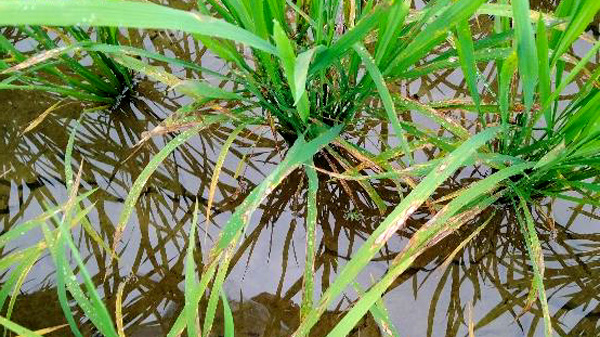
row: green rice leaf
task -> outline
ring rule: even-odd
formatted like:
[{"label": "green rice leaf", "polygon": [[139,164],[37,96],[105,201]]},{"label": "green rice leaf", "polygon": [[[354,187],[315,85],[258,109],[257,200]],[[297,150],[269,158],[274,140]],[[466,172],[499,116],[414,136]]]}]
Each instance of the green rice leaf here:
[{"label": "green rice leaf", "polygon": [[[299,337],[307,336],[314,325],[336,297],[350,284],[376,254],[396,232],[404,227],[408,219],[431,195],[448,177],[475,153],[477,149],[493,138],[501,130],[497,127],[486,129],[465,142],[440,162],[432,172],[427,175],[417,187],[412,190],[377,228],[339,273],[332,285],[325,291],[317,307],[312,310],[293,335]],[[353,327],[380,296],[375,297],[368,297],[374,300],[366,304],[361,303],[366,297],[361,299],[359,312],[353,310],[351,318],[343,320],[330,334],[330,336],[346,336]]]},{"label": "green rice leaf", "polygon": [[238,0],[223,0],[221,1],[233,16],[238,19],[238,24],[243,27],[249,30],[253,32],[255,23],[253,21],[247,8],[242,1]]},{"label": "green rice leaf", "polygon": [[[475,183],[448,204],[416,232],[403,250],[394,260],[388,271],[380,281],[374,285],[370,289],[353,307],[336,326],[328,336],[345,336],[358,322],[375,302],[380,299],[383,294],[398,276],[408,269],[419,255],[428,247],[438,242],[446,236],[456,230],[462,223],[459,216],[458,223],[449,219],[467,205],[483,197],[487,198],[468,209],[465,214],[480,212],[496,200],[499,196],[489,196],[501,181],[520,173],[534,165],[530,163],[526,163],[504,169],[485,179]],[[463,144],[443,161],[439,166],[453,165],[454,156],[466,150],[466,146],[472,146],[476,148],[483,145],[482,141],[491,139],[499,130],[498,128],[488,128]],[[412,193],[426,187],[422,186],[430,180],[436,179],[438,174],[434,171],[427,176],[407,198],[411,197]],[[472,147],[469,151],[476,151]]]},{"label": "green rice leaf", "polygon": [[564,157],[566,150],[565,142],[563,141],[562,141],[552,149],[538,161],[534,168],[535,169],[537,169],[548,165]]},{"label": "green rice leaf", "polygon": [[579,74],[596,54],[600,49],[600,40],[594,44],[594,45],[575,66],[571,69],[566,78],[562,78],[565,62],[559,61],[556,67],[557,68],[556,73],[557,85],[556,89],[543,104],[542,108],[535,117],[534,121],[536,121],[540,118],[542,113],[544,113],[554,104],[555,104],[560,95],[563,91],[572,81],[576,79]]},{"label": "green rice leaf", "polygon": [[[274,33],[273,35],[279,54],[290,89],[297,106],[299,116],[303,122],[307,122],[310,112],[310,107],[308,97],[303,89],[299,89],[297,85],[301,85],[304,89],[305,84],[296,82],[296,57],[292,43],[279,23],[275,21],[274,26]],[[308,58],[308,63],[313,55],[304,55],[303,58]],[[304,59],[302,66],[309,66]],[[300,72],[304,72],[306,69],[299,69]],[[300,80],[302,80],[302,75],[299,73]],[[299,93],[303,94],[300,96],[295,96]]]},{"label": "green rice leaf", "polygon": [[51,255],[56,267],[56,285],[59,302],[62,310],[73,334],[77,337],[83,337],[75,320],[68,301],[64,268],[65,261],[64,257],[65,255],[64,240],[55,240],[47,225],[44,223],[42,226],[42,231],[48,244]]},{"label": "green rice leaf", "polygon": [[80,0],[62,1],[52,1],[36,0],[24,2],[19,0],[3,0],[0,4],[0,25],[40,25],[63,26],[83,25],[92,26],[123,27],[147,29],[170,29],[199,34],[211,37],[229,39],[272,54],[276,54],[276,50],[270,43],[243,29],[222,20],[147,2],[127,1]]},{"label": "green rice leaf", "polygon": [[315,53],[319,48],[312,48],[298,55],[296,59],[295,70],[294,74],[295,90],[294,99],[295,97],[295,105],[299,104],[300,99],[305,96],[306,90],[306,83],[309,67]]},{"label": "green rice leaf", "polygon": [[[75,299],[82,310],[104,336],[111,337],[118,337],[111,317],[99,294],[96,289],[91,277],[80,254],[78,249],[73,241],[68,225],[72,219],[81,218],[82,213],[89,212],[90,209],[79,210],[78,208],[72,208],[78,213],[72,218],[71,210],[67,206],[63,219],[60,223],[58,229],[60,232],[58,242],[63,242],[71,249],[71,254],[79,269],[79,273],[82,277],[89,299],[80,288],[75,275],[69,266],[66,260],[66,255],[56,257],[60,259],[65,259],[64,263],[60,263],[63,267],[63,271],[67,287]],[[74,199],[79,182],[79,175],[72,190],[70,199]],[[76,206],[71,201],[66,205]]]},{"label": "green rice leaf", "polygon": [[[538,60],[539,80],[539,98],[541,103],[544,104],[548,99],[551,93],[551,86],[550,71],[549,56],[548,37],[545,22],[543,16],[540,16],[537,25],[536,43]],[[548,131],[552,131],[554,127],[554,123],[550,109],[545,109],[545,119]]]},{"label": "green rice leaf", "polygon": [[138,199],[142,192],[146,183],[163,161],[178,147],[183,144],[189,139],[194,136],[202,129],[214,124],[226,121],[229,117],[222,115],[212,115],[207,117],[197,125],[183,132],[166,144],[164,148],[150,160],[148,164],[142,171],[132,186],[124,203],[123,210],[119,219],[119,223],[116,229],[114,245],[118,244],[119,239],[123,233],[136,204]]},{"label": "green rice leaf", "polygon": [[378,24],[385,12],[385,6],[380,6],[374,9],[372,13],[361,19],[356,26],[342,36],[334,43],[330,46],[317,54],[315,61],[310,69],[309,74],[314,74],[325,69],[340,58],[358,43]]},{"label": "green rice leaf", "polygon": [[40,337],[42,336],[24,327],[5,318],[0,316],[0,325],[1,325],[8,329],[16,334],[27,337]]},{"label": "green rice leaf", "polygon": [[[205,268],[199,283],[192,292],[192,296],[186,299],[186,306],[197,306],[216,270],[222,254],[224,250],[235,245],[238,239],[241,235],[247,224],[251,215],[264,199],[274,189],[295,169],[311,158],[321,149],[339,135],[341,128],[340,125],[325,132],[310,142],[306,142],[301,136],[288,151],[287,156],[263,182],[253,189],[240,205],[236,209],[223,228],[217,243],[212,249],[210,253],[210,261]],[[184,315],[179,315],[167,336],[172,337],[179,335],[185,327],[185,319]],[[228,261],[227,255],[222,261]]]},{"label": "green rice leaf", "polygon": [[221,233],[216,250],[213,252],[213,256],[217,254],[222,250],[228,247],[240,230],[242,230],[252,213],[260,203],[272,190],[278,186],[289,173],[301,165],[307,160],[311,158],[321,149],[332,141],[339,133],[342,127],[338,126],[327,131],[315,139],[309,142],[304,141],[301,136],[289,150],[287,156],[267,178],[258,186],[254,189],[236,210],[225,226]]},{"label": "green rice leaf", "polygon": [[486,0],[471,0],[469,1],[456,1],[448,7],[438,16],[415,36],[405,48],[395,56],[395,57],[384,69],[383,73],[387,75],[388,73],[393,72],[403,73],[432,48],[445,38],[446,33],[455,26],[459,22],[466,20],[472,16],[479,7]]},{"label": "green rice leaf", "polygon": [[[383,299],[379,299],[369,310],[379,327],[383,337],[398,337],[400,336],[397,330],[390,319],[388,311],[384,304]],[[359,297],[364,295],[364,291],[358,282],[354,282],[354,287],[357,292]]]},{"label": "green rice leaf", "polygon": [[288,79],[288,83],[292,86],[294,85],[295,61],[296,57],[292,43],[287,36],[285,32],[279,23],[275,21],[274,26],[274,31],[273,36],[278,52],[279,57],[281,60],[285,74]]},{"label": "green rice leaf", "polygon": [[[33,250],[33,254],[22,262],[18,269],[13,271],[13,272],[18,278],[14,286],[13,285],[13,290],[6,313],[6,318],[10,319],[12,314],[15,303],[18,297],[22,290],[22,287],[30,272],[33,267],[43,253],[42,249]],[[1,290],[4,291],[4,289]]]},{"label": "green rice leaf", "polygon": [[517,189],[520,201],[520,210],[524,213],[525,221],[520,214],[517,218],[520,225],[522,234],[524,235],[528,253],[533,266],[534,276],[534,283],[537,287],[538,295],[543,314],[545,326],[544,332],[546,337],[552,336],[552,329],[551,316],[549,310],[546,293],[544,285],[544,261],[542,248],[536,233],[534,221],[525,199],[519,190]]},{"label": "green rice leaf", "polygon": [[244,97],[232,92],[209,84],[202,80],[184,80],[172,88],[176,90],[191,97],[198,99],[209,99],[232,100],[236,100],[243,101]]},{"label": "green rice leaf", "polygon": [[567,29],[562,36],[555,49],[552,60],[552,65],[555,65],[559,59],[568,49],[576,39],[578,39],[594,18],[597,12],[600,11],[600,1],[594,0],[583,0],[579,7],[578,11],[571,19]]},{"label": "green rice leaf", "polygon": [[317,196],[319,183],[317,174],[313,166],[312,159],[305,166],[305,171],[308,178],[307,214],[306,217],[306,250],[305,264],[302,288],[303,288],[300,318],[303,319],[312,308],[313,304],[314,288],[314,274],[315,270],[316,242],[317,210]]},{"label": "green rice leaf", "polygon": [[180,336],[183,331],[186,327],[187,323],[187,318],[185,313],[191,310],[197,310],[199,300],[203,296],[208,284],[213,277],[216,269],[216,265],[212,264],[204,271],[199,282],[193,287],[186,297],[183,311],[180,313],[175,322],[167,334],[167,337],[173,337]]},{"label": "green rice leaf", "polygon": [[221,291],[221,297],[223,305],[224,315],[224,337],[234,337],[234,320],[232,312],[227,298],[224,291]]},{"label": "green rice leaf", "polygon": [[518,59],[519,69],[523,86],[524,99],[526,111],[529,111],[533,105],[534,100],[535,88],[537,83],[538,71],[537,55],[535,38],[529,13],[529,0],[512,0],[512,5],[514,17],[515,35],[515,41]]},{"label": "green rice leaf", "polygon": [[394,2],[387,15],[387,20],[384,32],[380,39],[378,39],[375,55],[376,65],[381,66],[382,60],[392,51],[396,41],[392,41],[398,37],[398,32],[404,22],[409,11],[412,0],[399,0]]},{"label": "green rice leaf", "polygon": [[[14,297],[15,291],[17,294],[20,290],[19,282],[20,284],[22,276],[28,271],[28,265],[35,263],[37,259],[44,249],[41,245],[30,247],[9,255],[0,260],[2,266],[1,271],[13,265],[16,265],[7,272],[10,273],[6,276],[0,289],[0,308],[4,308],[4,304],[6,300],[12,292]],[[11,309],[9,303],[9,308],[6,314],[7,318],[10,319],[10,313]],[[9,301],[12,302],[13,298]]]},{"label": "green rice leaf", "polygon": [[462,20],[457,26],[456,32],[458,39],[457,47],[460,63],[462,68],[473,100],[478,111],[480,110],[481,101],[477,85],[478,71],[474,54],[473,42],[468,20]]},{"label": "green rice leaf", "polygon": [[[423,65],[415,67],[410,70],[405,72],[402,74],[403,78],[415,78],[434,73],[437,71],[446,69],[457,68],[462,65],[460,59],[458,60],[450,55],[448,55],[443,58],[437,59]],[[485,62],[493,60],[503,60],[510,56],[515,51],[511,48],[500,47],[489,49],[485,48],[481,50],[476,50],[474,56],[476,63]]]},{"label": "green rice leaf", "polygon": [[[194,259],[194,252],[196,240],[196,227],[198,223],[198,201],[196,200],[194,211],[193,213],[191,227],[188,240],[188,245],[186,253],[185,268],[185,297],[186,299],[191,297],[191,293],[197,283],[195,274],[196,272],[196,267]],[[198,336],[197,320],[198,312],[197,306],[187,305],[183,307],[186,318],[188,336]]]},{"label": "green rice leaf", "polygon": [[234,250],[241,233],[236,236],[236,237],[232,244],[227,248],[219,266],[219,268],[215,277],[212,288],[210,292],[209,300],[207,305],[203,329],[203,337],[209,337],[216,313],[220,294],[222,293],[224,284],[234,252]]},{"label": "green rice leaf", "polygon": [[512,53],[503,63],[499,75],[499,100],[501,119],[503,131],[507,136],[502,138],[502,141],[505,147],[508,139],[510,112],[509,110],[511,93],[511,84],[517,65],[517,57],[516,53]]},{"label": "green rice leaf", "polygon": [[576,182],[571,182],[569,183],[576,187],[586,189],[593,192],[600,192],[600,184],[596,183]]},{"label": "green rice leaf", "polygon": [[413,162],[411,153],[409,149],[408,142],[406,138],[405,133],[400,124],[392,98],[382,75],[374,60],[362,44],[357,44],[353,46],[353,48],[361,58],[378,91],[387,114],[388,119],[392,125],[397,137],[400,139],[400,143],[408,157],[411,164]]}]

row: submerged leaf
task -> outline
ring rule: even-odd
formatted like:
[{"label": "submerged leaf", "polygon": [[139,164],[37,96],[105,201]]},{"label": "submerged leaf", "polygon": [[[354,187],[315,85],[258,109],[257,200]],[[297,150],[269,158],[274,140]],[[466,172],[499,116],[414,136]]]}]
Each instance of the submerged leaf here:
[{"label": "submerged leaf", "polygon": [[39,125],[54,111],[67,104],[62,105],[60,104],[64,102],[63,101],[59,101],[54,104],[48,108],[41,114],[32,121],[22,132],[22,134],[24,134],[34,129]]}]

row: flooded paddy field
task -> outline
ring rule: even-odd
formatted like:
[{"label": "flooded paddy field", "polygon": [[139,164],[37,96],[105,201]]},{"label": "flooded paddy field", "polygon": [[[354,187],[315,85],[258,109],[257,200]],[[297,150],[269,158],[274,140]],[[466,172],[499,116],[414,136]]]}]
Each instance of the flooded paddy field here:
[{"label": "flooded paddy field", "polygon": [[[166,156],[144,185],[126,223],[121,222],[126,203],[135,183],[155,157],[190,126],[169,129],[165,123],[174,112],[193,103],[193,99],[170,88],[151,71],[131,73],[131,84],[111,103],[89,103],[42,91],[0,90],[2,143],[0,155],[0,229],[3,235],[56,206],[73,202],[64,159],[78,181],[79,196],[91,192],[77,207],[90,209],[85,218],[71,228],[73,242],[111,318],[122,321],[125,336],[166,336],[186,306],[186,268],[194,261],[194,275],[200,276],[211,261],[211,253],[232,216],[283,161],[293,144],[286,132],[278,132],[268,123],[241,128],[236,120],[204,127]],[[316,198],[316,231],[310,234],[307,219],[310,180],[301,167],[293,170],[259,203],[233,249],[226,250],[229,258],[223,287],[235,324],[235,336],[292,336],[301,323],[308,236],[314,235],[313,297],[315,305],[381,224],[417,186],[424,176],[412,175],[366,180],[350,178],[352,167],[367,174],[382,174],[381,167],[402,172],[409,156],[388,156],[388,166],[371,165],[364,153],[382,154],[401,147],[401,141],[393,136],[395,128],[381,114],[365,114],[345,130],[343,136],[312,158],[318,180]],[[520,214],[511,199],[504,199],[465,219],[464,225],[431,243],[387,288],[381,300],[399,336],[544,336],[544,307],[531,299],[536,276]],[[596,191],[589,205],[550,196],[537,196],[529,209],[543,259],[543,282],[554,335],[563,336],[600,336],[600,215]],[[37,227],[0,244],[1,283],[15,286],[0,290],[3,316],[31,331],[57,326],[45,336],[72,336],[57,291],[56,260],[45,246],[26,269],[10,262],[14,255],[47,242],[47,233]],[[327,336],[360,298],[389,271],[410,241],[459,192],[499,171],[479,159],[452,172],[391,236],[342,293],[329,304],[309,336]],[[232,71],[224,62],[194,37],[180,31],[119,29],[130,45],[192,63],[216,73]],[[461,105],[471,96],[468,82],[460,68],[446,68],[425,75],[388,82],[389,91],[433,108],[446,101]],[[215,86],[235,90],[237,84],[176,64],[140,57],[145,62],[179,78],[202,79]],[[473,136],[484,129],[478,114],[463,108],[439,107],[442,117]],[[419,144],[418,136],[410,135],[413,165],[419,167],[439,159],[446,149],[431,143]],[[432,138],[452,135],[435,119],[410,109],[398,113],[402,121],[427,128]],[[491,87],[481,86],[481,101],[492,106],[498,89],[498,70],[493,61],[479,64],[480,75]],[[2,27],[3,36],[27,56],[41,52],[37,42],[15,27]],[[596,72],[597,52],[581,75],[560,95],[557,106],[566,106]],[[375,315],[366,314],[350,331],[349,336],[391,336]],[[69,294],[74,318],[84,336],[102,336],[94,323]],[[590,27],[586,39],[575,42],[569,57],[579,61],[592,47],[596,32]],[[481,15],[470,23],[473,37],[486,36],[495,26],[491,16]],[[224,336],[228,318],[219,303],[210,336]],[[76,284],[86,283],[72,254],[67,252],[67,266],[74,270]],[[170,1],[162,4],[188,12],[196,7],[194,2]],[[198,305],[201,328],[210,297],[203,295]],[[534,10],[550,11],[556,4],[530,2]],[[488,125],[500,124],[500,118],[492,113],[482,115]],[[431,60],[449,50],[444,44],[426,56]],[[61,213],[43,219],[59,229]],[[384,109],[374,94],[368,109]],[[347,150],[343,143],[358,144],[365,152]],[[224,102],[220,109],[236,110],[235,102]],[[567,194],[576,200],[582,194],[571,190]],[[194,209],[199,208],[199,221],[193,223]],[[48,28],[49,35],[58,40],[62,36]],[[563,71],[571,71],[575,64],[567,62]],[[80,64],[87,65],[91,60],[84,55]],[[193,239],[195,251],[187,250]],[[597,176],[584,182],[597,183]]]}]

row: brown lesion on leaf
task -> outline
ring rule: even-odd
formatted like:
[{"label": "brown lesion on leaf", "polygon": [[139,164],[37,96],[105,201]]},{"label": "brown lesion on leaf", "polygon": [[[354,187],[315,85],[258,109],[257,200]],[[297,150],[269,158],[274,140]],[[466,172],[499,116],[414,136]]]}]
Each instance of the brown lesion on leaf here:
[{"label": "brown lesion on leaf", "polygon": [[419,207],[421,203],[415,200],[409,207],[402,212],[393,226],[391,226],[387,229],[376,239],[374,243],[374,247],[380,246],[386,243],[399,229],[403,228],[406,223],[408,219]]}]

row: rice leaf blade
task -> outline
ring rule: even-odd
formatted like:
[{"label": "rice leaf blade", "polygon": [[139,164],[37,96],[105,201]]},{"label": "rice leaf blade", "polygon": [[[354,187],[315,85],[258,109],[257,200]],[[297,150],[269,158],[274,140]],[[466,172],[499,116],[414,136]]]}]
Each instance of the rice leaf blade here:
[{"label": "rice leaf blade", "polygon": [[[488,194],[496,188],[498,183],[509,177],[520,173],[524,170],[532,167],[533,163],[526,163],[519,166],[515,166],[504,169],[485,179],[472,184],[469,189],[453,200],[441,210],[420,229],[415,233],[405,248],[394,260],[387,273],[365,294],[333,329],[329,336],[342,336],[353,328],[374,303],[378,300],[397,277],[406,270],[425,249],[450,233],[463,223],[454,224],[456,221],[447,221],[464,206]],[[470,208],[466,213],[475,213],[480,212],[499,197],[496,195],[485,199],[478,204]],[[483,134],[479,133],[476,137]],[[423,184],[424,180],[419,186]]]},{"label": "rice leaf blade", "polygon": [[113,245],[113,251],[116,251],[115,247],[123,233],[136,204],[138,199],[142,192],[146,183],[155,171],[166,158],[178,147],[197,134],[199,130],[207,127],[213,124],[227,121],[228,117],[221,115],[212,115],[207,117],[197,125],[183,132],[172,140],[158,153],[152,159],[142,171],[132,186],[126,199],[119,219],[119,223],[116,229],[115,238]]},{"label": "rice leaf blade", "polygon": [[[538,60],[539,80],[539,97],[541,103],[546,103],[551,93],[551,84],[550,73],[549,54],[548,39],[545,22],[543,16],[540,16],[537,24],[536,43]],[[554,127],[554,123],[550,109],[545,109],[545,120],[549,133]]]},{"label": "rice leaf blade", "polygon": [[[494,127],[485,130],[471,138],[450,154],[408,195],[400,203],[378,227],[338,274],[335,280],[324,293],[317,307],[308,314],[306,320],[302,322],[293,336],[298,337],[307,336],[310,330],[330,304],[358,274],[364,267],[398,230],[402,228],[408,219],[445,179],[475,153],[476,149],[495,137],[500,128]],[[332,336],[349,332],[354,325],[345,323],[339,325],[331,332]],[[355,319],[362,317],[373,303],[362,307],[366,310]]]},{"label": "rice leaf blade", "polygon": [[[292,43],[279,23],[275,21],[274,26],[274,35],[273,35],[280,58],[284,69],[284,73],[286,77],[301,120],[306,123],[310,113],[310,109],[308,97],[304,92],[299,96],[295,96],[299,93],[303,91],[296,86],[301,84],[304,88],[305,83],[296,83],[296,56]],[[303,68],[298,71],[303,71]]]},{"label": "rice leaf blade", "polygon": [[516,190],[520,201],[519,206],[524,216],[524,221],[519,215],[518,220],[521,226],[521,231],[524,236],[529,256],[532,263],[534,274],[534,282],[537,286],[538,297],[542,308],[545,326],[545,336],[548,337],[552,336],[552,325],[544,283],[544,261],[542,248],[536,233],[533,218],[527,204],[525,198],[517,188]]},{"label": "rice leaf blade", "polygon": [[458,38],[457,41],[457,47],[460,61],[467,83],[470,92],[478,112],[480,112],[481,99],[479,93],[477,83],[478,70],[476,64],[474,53],[474,49],[471,31],[470,29],[468,20],[462,20],[457,26],[456,33]]},{"label": "rice leaf blade", "polygon": [[223,305],[224,315],[224,337],[234,337],[234,320],[232,311],[230,307],[229,302],[226,296],[224,291],[222,289],[221,293],[221,297]]},{"label": "rice leaf blade", "polygon": [[267,178],[249,194],[240,206],[236,210],[227,223],[222,231],[217,245],[218,249],[217,252],[228,247],[236,235],[244,226],[252,212],[266,196],[271,191],[292,171],[314,155],[322,148],[331,142],[339,133],[342,127],[338,126],[330,129],[315,139],[309,142],[304,141],[303,138],[299,138],[289,150],[287,156]]},{"label": "rice leaf blade", "polygon": [[[196,239],[196,228],[198,221],[198,202],[196,199],[188,241],[188,245],[186,253],[185,268],[185,276],[184,280],[185,286],[185,298],[187,299],[191,298],[191,294],[192,290],[197,284],[195,275],[196,271],[196,267],[194,259],[194,254]],[[189,336],[199,336],[197,325],[198,307],[193,305],[184,305],[184,311],[186,318],[187,332]]]},{"label": "rice leaf blade", "polygon": [[400,143],[408,157],[410,163],[414,162],[408,144],[405,133],[400,124],[395,108],[391,95],[382,75],[374,60],[362,44],[355,44],[353,48],[361,58],[379,93],[386,111],[388,119],[392,125],[397,137],[400,139]]},{"label": "rice leaf blade", "polygon": [[318,48],[312,48],[299,54],[296,59],[295,70],[294,74],[295,90],[295,95],[294,93],[295,100],[294,104],[297,105],[302,97],[305,96],[306,90],[306,84],[308,73],[309,68],[314,56],[314,55]]},{"label": "rice leaf blade", "polygon": [[[235,244],[242,233],[252,213],[260,204],[265,197],[274,189],[295,169],[314,156],[317,152],[336,138],[341,130],[340,126],[330,129],[307,143],[301,136],[289,150],[286,157],[263,182],[253,189],[250,193],[236,209],[223,228],[216,244],[211,250],[208,264],[205,268],[200,281],[198,285],[193,289],[191,298],[186,301],[186,305],[191,305],[196,306],[214,275],[220,260],[227,262],[228,258],[220,259],[224,250],[235,245]],[[180,314],[169,332],[167,336],[172,337],[179,335],[185,327],[185,316]]]},{"label": "rice leaf blade", "polygon": [[383,73],[386,74],[393,72],[404,73],[413,64],[435,45],[444,38],[446,33],[456,25],[456,23],[470,18],[485,0],[473,0],[471,1],[457,1],[448,7],[436,18],[417,34],[410,42],[384,69]]},{"label": "rice leaf blade", "polygon": [[565,53],[575,40],[580,37],[583,32],[593,20],[597,12],[600,11],[600,2],[595,0],[584,0],[579,6],[579,11],[572,17],[567,29],[561,37],[554,51],[551,65],[556,64],[561,56]]},{"label": "rice leaf blade", "polygon": [[0,316],[0,324],[16,334],[27,337],[40,337],[41,335],[24,327],[5,318]]},{"label": "rice leaf blade", "polygon": [[316,249],[316,237],[317,215],[317,197],[319,182],[317,174],[315,170],[312,166],[312,159],[304,166],[308,181],[307,211],[306,220],[306,241],[305,245],[306,259],[302,287],[303,291],[302,296],[301,311],[300,315],[302,320],[312,308],[313,304],[314,288],[314,280]]},{"label": "rice leaf blade", "polygon": [[170,29],[199,34],[211,37],[229,39],[272,54],[276,53],[275,48],[268,42],[248,31],[222,20],[190,12],[175,9],[147,2],[121,1],[81,0],[50,2],[39,0],[25,3],[19,0],[5,0],[0,3],[0,25],[35,25],[68,26],[80,25],[97,26],[138,28],[143,29]]},{"label": "rice leaf blade", "polygon": [[511,0],[513,10],[515,31],[515,41],[517,53],[519,69],[523,85],[523,89],[525,108],[528,112],[532,108],[534,100],[535,89],[537,82],[538,72],[537,53],[534,33],[532,27],[529,12],[529,0]]}]

